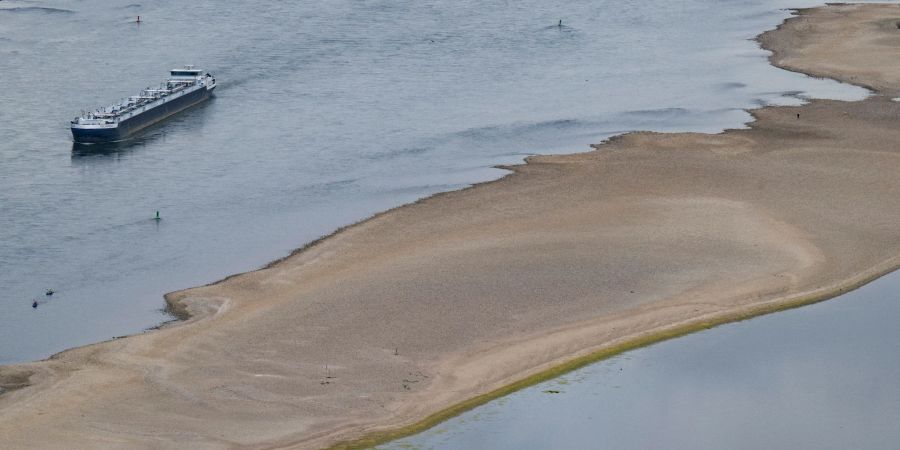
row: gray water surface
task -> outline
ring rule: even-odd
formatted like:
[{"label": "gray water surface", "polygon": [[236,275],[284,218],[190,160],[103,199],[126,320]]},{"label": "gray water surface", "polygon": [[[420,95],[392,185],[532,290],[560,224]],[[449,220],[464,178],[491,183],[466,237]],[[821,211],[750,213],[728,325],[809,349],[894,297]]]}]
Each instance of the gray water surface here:
[{"label": "gray water surface", "polygon": [[[0,1],[0,364],[42,358],[63,349],[140,331],[171,318],[163,312],[163,293],[205,283],[257,267],[339,227],[424,196],[499,177],[504,173],[492,166],[519,162],[528,154],[583,151],[587,145],[628,130],[717,132],[751,120],[745,109],[770,104],[797,104],[808,96],[850,99],[865,97],[865,90],[775,69],[751,38],[790,15],[780,8],[819,5],[811,0],[571,0],[472,1],[339,0],[324,2],[252,2],[96,0]],[[120,146],[73,146],[67,122],[81,110],[106,105],[162,80],[169,68],[192,62],[215,75],[219,83],[217,97]],[[158,209],[163,221],[150,220]],[[47,287],[58,293],[44,298]]]},{"label": "gray water surface", "polygon": [[391,449],[896,449],[900,440],[900,298],[900,272],[895,272],[859,289],[826,302],[722,326],[622,354],[478,407],[420,434],[380,448]]}]

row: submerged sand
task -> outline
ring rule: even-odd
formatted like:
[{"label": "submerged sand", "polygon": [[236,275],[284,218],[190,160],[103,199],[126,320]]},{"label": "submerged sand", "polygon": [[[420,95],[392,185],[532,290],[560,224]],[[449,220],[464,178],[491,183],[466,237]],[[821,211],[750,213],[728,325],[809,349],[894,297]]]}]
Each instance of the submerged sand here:
[{"label": "submerged sand", "polygon": [[735,318],[832,295],[899,266],[900,257],[900,104],[890,99],[900,92],[899,7],[838,5],[808,10],[760,39],[778,66],[871,87],[875,95],[860,102],[814,101],[803,107],[773,107],[757,110],[751,128],[714,135],[635,133],[619,137],[585,154],[534,157],[500,181],[437,196],[383,214],[343,230],[265,269],[232,277],[216,284],[170,294],[167,300],[193,318],[157,331],[67,351],[46,361],[0,368],[0,387],[17,388],[0,395],[0,440],[4,448],[318,448],[414,423],[428,415],[578,357],[673,330]]}]

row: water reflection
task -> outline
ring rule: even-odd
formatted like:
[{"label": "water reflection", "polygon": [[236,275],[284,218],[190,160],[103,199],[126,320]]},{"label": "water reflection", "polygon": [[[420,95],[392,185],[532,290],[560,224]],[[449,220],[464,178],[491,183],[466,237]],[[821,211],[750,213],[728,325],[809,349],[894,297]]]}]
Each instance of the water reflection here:
[{"label": "water reflection", "polygon": [[130,140],[118,142],[91,144],[85,144],[73,142],[71,152],[71,159],[74,164],[86,163],[88,159],[95,160],[99,159],[112,160],[118,160],[126,154],[133,151],[138,147],[143,147],[145,144],[142,139],[134,139]]}]

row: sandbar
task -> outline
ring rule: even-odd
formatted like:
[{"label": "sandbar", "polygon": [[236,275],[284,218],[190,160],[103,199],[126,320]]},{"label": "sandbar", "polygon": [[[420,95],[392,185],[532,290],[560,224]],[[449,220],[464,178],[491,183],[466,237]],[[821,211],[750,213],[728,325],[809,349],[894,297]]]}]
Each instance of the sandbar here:
[{"label": "sandbar", "polygon": [[622,349],[720,323],[828,298],[896,269],[900,261],[900,103],[891,100],[900,94],[900,7],[893,5],[833,5],[806,10],[758,38],[776,66],[868,87],[874,94],[861,102],[815,100],[803,106],[758,108],[748,128],[716,134],[636,132],[616,137],[583,154],[531,157],[500,180],[434,196],[381,214],[341,230],[259,270],[233,276],[214,284],[167,294],[167,302],[190,319],[154,331],[65,351],[45,361],[0,367],[0,441],[4,448],[323,448],[344,443],[369,444],[412,428],[540,377]]}]

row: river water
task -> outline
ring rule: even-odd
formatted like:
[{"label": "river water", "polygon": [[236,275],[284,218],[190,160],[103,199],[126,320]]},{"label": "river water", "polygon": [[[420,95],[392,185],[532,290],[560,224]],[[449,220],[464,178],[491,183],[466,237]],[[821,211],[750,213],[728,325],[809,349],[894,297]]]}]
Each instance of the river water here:
[{"label": "river water", "polygon": [[[585,151],[588,144],[627,130],[716,132],[750,120],[744,109],[770,104],[795,104],[810,96],[858,100],[865,90],[775,69],[751,38],[790,15],[784,8],[819,4],[808,0],[521,0],[517,2],[365,0],[317,2],[256,2],[70,0],[48,1],[4,0],[0,8],[0,364],[39,359],[66,348],[138,332],[170,319],[163,309],[162,294],[253,269],[339,227],[424,196],[499,177],[505,172],[491,166],[519,162],[528,154]],[[169,68],[192,62],[215,75],[219,83],[216,98],[120,146],[73,146],[67,122],[81,110],[106,105],[162,80]],[[160,210],[162,221],[150,220]]]},{"label": "river water", "polygon": [[900,272],[895,272],[859,289],[826,302],[719,327],[634,350],[531,387],[476,408],[420,434],[381,448],[451,449],[474,448],[507,449],[589,448],[598,449],[800,449],[895,449],[900,441],[900,342]]}]

